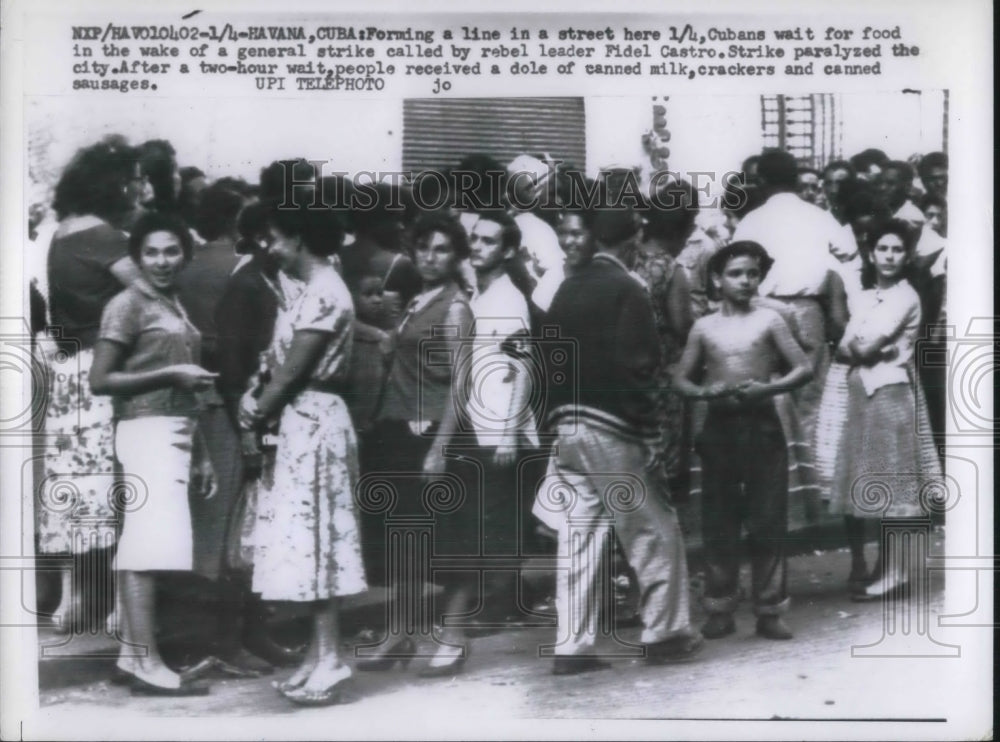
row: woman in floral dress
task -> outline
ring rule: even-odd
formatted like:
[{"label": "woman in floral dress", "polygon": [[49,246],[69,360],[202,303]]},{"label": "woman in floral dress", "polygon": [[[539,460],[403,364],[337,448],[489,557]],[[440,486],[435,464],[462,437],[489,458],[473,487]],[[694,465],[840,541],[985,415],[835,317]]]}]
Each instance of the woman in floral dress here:
[{"label": "woman in floral dress", "polygon": [[265,599],[312,603],[314,619],[312,641],[302,664],[287,681],[276,686],[285,697],[299,705],[325,705],[343,701],[343,688],[352,672],[339,655],[338,597],[366,591],[353,491],[358,477],[357,444],[348,409],[341,396],[346,379],[353,338],[353,306],[350,294],[330,260],[341,244],[342,232],[332,211],[306,208],[312,199],[300,199],[299,208],[272,208],[269,213],[270,249],[284,273],[303,283],[302,290],[279,314],[270,351],[273,361],[272,379],[256,398],[249,392],[240,403],[240,427],[251,429],[274,417],[280,420],[273,481],[259,492],[256,523],[252,537],[254,566],[253,589]]},{"label": "woman in floral dress", "polygon": [[[124,145],[103,143],[80,150],[66,168],[55,189],[54,209],[60,221],[50,246],[47,260],[48,296],[51,318],[48,336],[38,343],[44,354],[46,389],[40,390],[45,402],[43,474],[36,487],[35,511],[39,553],[84,555],[114,546],[118,516],[114,495],[114,441],[111,398],[92,395],[88,381],[103,310],[110,299],[139,278],[139,270],[128,254],[128,236],[111,225],[121,213],[135,205],[128,185],[139,179],[137,151]],[[73,616],[82,617],[82,594],[74,589],[71,569],[62,572],[62,597],[52,617],[64,630]]]}]

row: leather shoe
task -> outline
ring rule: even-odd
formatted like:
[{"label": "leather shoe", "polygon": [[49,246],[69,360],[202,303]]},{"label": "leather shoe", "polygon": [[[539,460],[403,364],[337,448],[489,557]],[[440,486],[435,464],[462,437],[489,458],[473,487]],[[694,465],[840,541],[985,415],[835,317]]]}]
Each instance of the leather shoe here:
[{"label": "leather shoe", "polygon": [[214,656],[210,655],[203,658],[195,664],[180,669],[178,673],[183,683],[188,683],[203,678],[216,668],[217,661]]},{"label": "leather shoe", "polygon": [[216,656],[215,670],[225,676],[240,678],[257,678],[274,673],[274,667],[269,663],[253,654],[244,648],[240,648],[223,656]]},{"label": "leather shoe", "polygon": [[244,647],[254,655],[277,667],[295,667],[301,664],[305,654],[304,649],[294,649],[279,644],[265,635],[254,633],[244,637]]},{"label": "leather shoe", "polygon": [[580,655],[566,655],[562,656],[556,656],[552,668],[552,674],[557,676],[572,675],[609,669],[610,664],[592,656]]},{"label": "leather shoe", "polygon": [[776,615],[766,615],[758,617],[756,631],[759,636],[774,640],[788,640],[793,638],[794,634],[781,617]]},{"label": "leather shoe", "polygon": [[712,613],[704,624],[701,629],[701,634],[708,639],[717,639],[731,634],[735,632],[736,628],[734,619],[732,615],[727,613]]},{"label": "leather shoe", "polygon": [[452,677],[462,673],[468,657],[468,652],[462,655],[456,655],[454,660],[444,665],[427,665],[417,672],[418,676],[424,678],[429,678]]},{"label": "leather shoe", "polygon": [[703,648],[705,640],[701,635],[693,636],[678,636],[659,642],[646,645],[646,663],[651,665],[677,663],[689,661]]},{"label": "leather shoe", "polygon": [[388,645],[378,645],[379,651],[370,655],[363,655],[355,661],[355,668],[360,671],[387,671],[392,669],[398,661],[403,669],[406,669],[416,652],[416,644],[410,637],[404,636]]}]

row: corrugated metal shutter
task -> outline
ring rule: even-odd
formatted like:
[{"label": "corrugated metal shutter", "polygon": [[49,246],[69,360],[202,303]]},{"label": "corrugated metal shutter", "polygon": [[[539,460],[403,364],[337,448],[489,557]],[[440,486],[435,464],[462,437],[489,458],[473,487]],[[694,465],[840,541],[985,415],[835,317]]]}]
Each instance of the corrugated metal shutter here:
[{"label": "corrugated metal shutter", "polygon": [[520,154],[548,153],[553,157],[584,169],[586,154],[584,103],[582,98],[484,98],[480,99],[409,99],[404,101],[403,150],[403,169],[415,172],[431,169],[445,171],[456,166],[465,155],[480,153],[492,155],[504,165]]}]

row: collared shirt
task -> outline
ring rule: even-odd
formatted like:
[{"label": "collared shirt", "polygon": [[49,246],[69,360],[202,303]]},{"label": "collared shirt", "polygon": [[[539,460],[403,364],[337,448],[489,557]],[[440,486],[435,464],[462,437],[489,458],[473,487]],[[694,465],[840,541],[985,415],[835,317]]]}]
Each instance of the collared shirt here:
[{"label": "collared shirt", "polygon": [[[176,296],[161,293],[141,279],[114,297],[105,308],[100,326],[99,339],[112,341],[124,347],[126,354],[122,370],[130,374],[157,370],[176,364],[199,364],[201,335],[188,318]],[[113,397],[113,407],[116,419],[130,419],[149,416],[196,416],[202,407],[196,392],[170,387],[166,387],[130,395],[117,395]]]},{"label": "collared shirt", "polygon": [[[594,259],[606,260],[619,267],[623,271],[631,275],[636,278],[635,274],[615,255],[611,253],[599,250],[595,254]],[[640,286],[643,283],[640,278]]]},{"label": "collared shirt", "polygon": [[926,218],[923,213],[911,200],[907,199],[899,209],[893,214],[893,218],[905,221],[919,228],[926,222]]},{"label": "collared shirt", "polygon": [[814,297],[820,295],[828,271],[838,271],[838,263],[833,253],[852,255],[857,251],[856,245],[851,245],[846,232],[831,214],[816,206],[802,200],[794,193],[783,192],[773,195],[762,205],[745,216],[734,232],[733,241],[749,240],[761,244],[775,262],[761,284],[759,294],[780,297]]},{"label": "collared shirt", "polygon": [[521,434],[534,446],[538,445],[535,417],[530,408],[511,410],[516,378],[520,374],[531,380],[531,370],[525,354],[528,350],[526,341],[530,331],[530,316],[527,302],[507,274],[501,274],[482,293],[477,290],[470,302],[474,319],[473,344],[466,411],[481,446],[496,446],[504,436],[513,442]]},{"label": "collared shirt", "polygon": [[858,372],[867,394],[871,396],[881,387],[898,383],[909,383],[916,339],[919,331],[921,313],[919,296],[908,282],[903,279],[888,289],[870,289],[859,292],[852,299],[850,309],[851,317],[841,343],[846,344],[856,338],[866,342],[881,336],[887,336],[898,351],[895,357],[872,365],[859,367]]}]

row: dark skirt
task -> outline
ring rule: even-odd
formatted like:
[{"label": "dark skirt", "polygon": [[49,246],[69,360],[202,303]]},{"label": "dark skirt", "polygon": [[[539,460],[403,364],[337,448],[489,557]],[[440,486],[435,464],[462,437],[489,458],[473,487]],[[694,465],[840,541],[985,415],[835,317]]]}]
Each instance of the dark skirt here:
[{"label": "dark skirt", "polygon": [[[484,497],[482,492],[487,473],[480,463],[480,457],[460,444],[447,449],[458,457],[446,459],[446,470],[443,475],[428,480],[423,473],[424,460],[435,440],[433,433],[414,434],[405,421],[378,421],[365,435],[361,444],[362,475],[356,495],[362,522],[362,546],[367,574],[375,584],[386,582],[389,559],[390,531],[432,531],[430,545],[432,557],[479,557],[483,552]],[[446,578],[446,572],[438,572],[434,578],[439,582]]]}]

